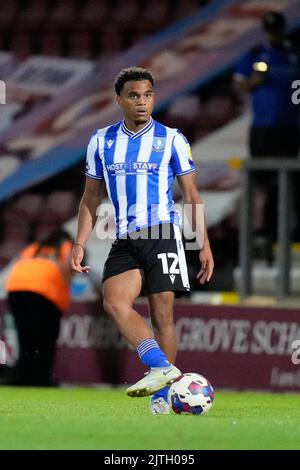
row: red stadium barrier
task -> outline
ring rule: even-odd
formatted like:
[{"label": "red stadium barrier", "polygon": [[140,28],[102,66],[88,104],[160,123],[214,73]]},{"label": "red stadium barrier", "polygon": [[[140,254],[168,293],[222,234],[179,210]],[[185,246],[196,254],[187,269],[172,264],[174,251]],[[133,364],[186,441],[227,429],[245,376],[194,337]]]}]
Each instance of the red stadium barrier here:
[{"label": "red stadium barrier", "polygon": [[[267,390],[276,391],[300,391],[300,309],[294,309],[216,306],[200,306],[178,303],[175,307],[175,319],[178,338],[178,351],[177,366],[186,372],[198,372],[206,376],[216,388]],[[62,321],[55,368],[55,377],[60,382],[82,384],[99,383],[126,384],[135,382],[146,371],[135,354],[127,345],[107,316],[100,312],[99,304],[91,303],[74,303],[70,311]],[[3,316],[5,309],[5,303],[0,301],[0,338],[5,339],[3,333]],[[142,314],[147,315],[147,305],[140,304],[136,307]]]}]

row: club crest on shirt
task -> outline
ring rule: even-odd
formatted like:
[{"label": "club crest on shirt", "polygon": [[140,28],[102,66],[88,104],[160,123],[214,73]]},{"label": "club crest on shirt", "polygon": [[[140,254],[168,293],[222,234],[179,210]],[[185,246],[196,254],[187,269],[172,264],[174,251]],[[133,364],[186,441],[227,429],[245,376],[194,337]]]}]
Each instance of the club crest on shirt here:
[{"label": "club crest on shirt", "polygon": [[165,148],[166,142],[166,138],[164,137],[154,137],[153,139],[153,143],[152,148],[154,151],[159,152],[163,151]]}]

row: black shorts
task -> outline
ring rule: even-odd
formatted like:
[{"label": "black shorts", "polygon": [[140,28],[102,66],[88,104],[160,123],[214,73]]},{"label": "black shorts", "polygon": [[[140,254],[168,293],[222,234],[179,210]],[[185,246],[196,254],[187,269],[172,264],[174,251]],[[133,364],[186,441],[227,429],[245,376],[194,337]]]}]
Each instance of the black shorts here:
[{"label": "black shorts", "polygon": [[179,227],[172,224],[163,224],[145,229],[129,235],[125,238],[115,240],[112,246],[104,267],[103,278],[103,282],[110,277],[120,274],[133,269],[139,269],[143,271],[145,287],[147,294],[150,294],[167,291],[190,291],[190,289],[185,254]]}]

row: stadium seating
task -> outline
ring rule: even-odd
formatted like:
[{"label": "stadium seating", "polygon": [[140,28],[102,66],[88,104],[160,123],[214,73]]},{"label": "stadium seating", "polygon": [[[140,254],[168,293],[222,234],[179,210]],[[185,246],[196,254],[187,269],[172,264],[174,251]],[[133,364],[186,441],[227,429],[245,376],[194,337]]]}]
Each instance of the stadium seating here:
[{"label": "stadium seating", "polygon": [[169,126],[179,128],[191,142],[205,136],[229,122],[241,114],[242,109],[240,104],[230,93],[230,84],[228,84],[228,89],[222,94],[213,94],[205,100],[200,91],[199,96],[196,94],[187,94],[177,98],[169,105],[163,119]]},{"label": "stadium seating", "polygon": [[61,34],[56,32],[57,33],[49,32],[45,32],[39,36],[39,52],[44,55],[51,56],[58,56],[62,55],[63,47],[63,38]]},{"label": "stadium seating", "polygon": [[88,31],[97,31],[98,34],[101,34],[100,30],[106,19],[109,11],[108,6],[108,2],[103,1],[99,2],[89,0],[83,7],[80,13],[80,21],[76,23],[77,24],[72,26],[77,30]]},{"label": "stadium seating", "polygon": [[99,56],[106,60],[121,50],[130,46],[147,35],[154,33],[173,22],[192,14],[200,7],[206,4],[209,0],[178,0],[161,2],[161,0],[116,0],[112,3],[108,0],[65,0],[61,2],[42,0],[2,0],[0,7],[0,48],[13,51],[18,57],[25,57],[31,54],[59,55],[83,58],[94,58]]},{"label": "stadium seating", "polygon": [[75,0],[64,0],[64,2],[58,2],[50,12],[48,16],[47,15],[46,27],[48,30],[59,31],[68,31],[72,25],[75,21],[79,20],[77,6]]},{"label": "stadium seating", "polygon": [[0,268],[2,268],[8,263],[19,253],[22,248],[24,248],[25,244],[19,241],[14,241],[6,240],[0,244]]},{"label": "stadium seating", "polygon": [[32,222],[37,221],[39,217],[44,205],[44,197],[39,194],[32,194],[28,193],[30,194],[19,196],[13,204],[9,204],[6,208],[3,214],[3,218],[6,223],[13,221],[22,219],[27,220],[31,223]]},{"label": "stadium seating", "polygon": [[26,2],[26,7],[22,13],[22,20],[18,27],[28,31],[34,31],[38,30],[45,21],[47,16],[47,0],[30,0]]},{"label": "stadium seating", "polygon": [[78,208],[78,201],[76,195],[71,191],[53,191],[47,195],[30,193],[19,196],[13,203],[11,201],[2,211],[2,224],[0,248],[0,267],[2,267],[22,248],[33,240],[44,238],[66,221],[75,216]]},{"label": "stadium seating", "polygon": [[45,203],[43,208],[43,212],[40,217],[40,221],[49,222],[53,222],[57,224],[61,223],[68,219],[74,215],[75,203],[75,196],[73,192],[69,191],[55,191],[46,197]]},{"label": "stadium seating", "polygon": [[68,52],[68,56],[80,59],[89,59],[93,53],[92,54],[93,48],[93,36],[88,32],[72,32],[68,37],[67,48]]},{"label": "stadium seating", "polygon": [[[179,0],[176,6],[173,11],[173,20],[176,21],[187,15],[191,15],[195,13],[199,7],[199,2],[196,0]],[[209,3],[203,1],[202,4]]]},{"label": "stadium seating", "polygon": [[2,0],[0,6],[0,30],[1,32],[6,31],[10,31],[12,27],[17,16],[18,12],[17,2],[13,0]]},{"label": "stadium seating", "polygon": [[11,42],[11,49],[16,57],[16,58],[20,59],[24,59],[28,57],[32,54],[32,43],[31,36],[28,34],[21,32],[13,35]]}]

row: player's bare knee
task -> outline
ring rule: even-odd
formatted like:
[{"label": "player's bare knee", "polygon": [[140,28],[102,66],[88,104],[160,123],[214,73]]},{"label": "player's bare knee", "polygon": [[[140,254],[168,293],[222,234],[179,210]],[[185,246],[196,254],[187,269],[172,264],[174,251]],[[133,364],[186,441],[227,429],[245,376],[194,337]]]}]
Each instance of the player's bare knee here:
[{"label": "player's bare knee", "polygon": [[162,330],[174,327],[173,314],[172,310],[161,308],[163,309],[157,308],[151,312],[152,326],[158,330]]},{"label": "player's bare knee", "polygon": [[123,298],[121,299],[117,297],[118,298],[108,297],[104,297],[103,300],[103,307],[106,313],[111,316],[113,317],[117,317],[118,316],[125,310],[130,306],[130,302]]},{"label": "player's bare knee", "polygon": [[111,316],[113,317],[117,314],[119,305],[120,304],[113,299],[109,298],[104,298],[103,301],[103,307],[106,313]]}]

